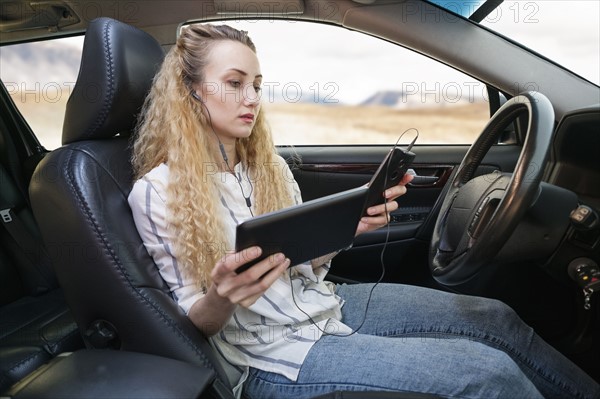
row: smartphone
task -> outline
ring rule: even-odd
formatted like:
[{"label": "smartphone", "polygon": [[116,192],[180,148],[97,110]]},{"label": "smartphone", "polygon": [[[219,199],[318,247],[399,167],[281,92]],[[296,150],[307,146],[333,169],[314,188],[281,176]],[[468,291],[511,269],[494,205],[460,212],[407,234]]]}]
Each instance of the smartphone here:
[{"label": "smartphone", "polygon": [[385,202],[384,191],[393,186],[398,184],[402,179],[415,157],[415,154],[411,152],[395,146],[386,156],[371,179],[368,184],[369,189],[363,212],[365,216],[368,208]]}]

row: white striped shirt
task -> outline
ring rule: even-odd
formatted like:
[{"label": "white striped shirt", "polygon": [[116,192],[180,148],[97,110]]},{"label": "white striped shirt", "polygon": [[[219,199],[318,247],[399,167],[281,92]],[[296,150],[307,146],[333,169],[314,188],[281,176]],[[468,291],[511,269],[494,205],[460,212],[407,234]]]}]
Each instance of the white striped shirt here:
[{"label": "white striped shirt", "polygon": [[[238,306],[231,318],[221,332],[212,339],[213,343],[221,353],[231,364],[245,368],[252,367],[284,375],[295,382],[305,357],[312,346],[322,335],[322,330],[338,333],[348,333],[352,330],[341,322],[341,312],[342,300],[334,293],[333,284],[323,281],[330,264],[325,264],[315,269],[308,263],[293,267],[291,285],[288,273],[284,273],[250,308]],[[137,228],[144,243],[177,302],[187,314],[194,303],[204,295],[202,289],[193,281],[182,276],[172,242],[174,232],[170,231],[167,219],[166,200],[169,171],[167,165],[160,164],[135,183],[129,197],[129,202]],[[213,177],[219,189],[220,204],[218,217],[224,221],[227,240],[226,249],[234,249],[236,225],[252,217],[244,197],[250,196],[253,204],[254,198],[251,174],[239,164],[233,169],[241,183],[230,173],[215,173]],[[288,166],[282,158],[278,156],[278,164],[273,166],[281,170],[282,177],[288,184],[290,192],[296,203],[301,203],[300,190]],[[319,328],[313,325],[307,314],[316,322]]]}]

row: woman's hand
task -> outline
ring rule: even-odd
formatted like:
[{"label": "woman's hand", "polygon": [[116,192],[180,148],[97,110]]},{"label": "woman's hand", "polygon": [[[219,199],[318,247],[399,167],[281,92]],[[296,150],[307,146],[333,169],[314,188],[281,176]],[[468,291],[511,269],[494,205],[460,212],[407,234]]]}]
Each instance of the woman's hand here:
[{"label": "woman's hand", "polygon": [[249,262],[257,258],[261,255],[262,251],[259,247],[252,247],[236,253],[226,254],[222,259],[218,261],[211,274],[213,284],[212,288],[219,297],[226,299],[233,304],[238,304],[244,307],[249,307],[257,300],[290,265],[290,260],[280,253],[270,256],[241,273],[237,274],[235,270],[244,264]]},{"label": "woman's hand", "polygon": [[374,206],[367,209],[367,216],[362,217],[357,228],[356,235],[357,236],[363,233],[380,228],[388,224],[390,220],[390,213],[398,209],[398,204],[395,199],[405,194],[407,190],[406,185],[415,177],[407,172],[398,184],[386,190],[383,194],[386,199],[387,203]]},{"label": "woman's hand", "polygon": [[281,254],[276,254],[265,259],[239,274],[235,273],[236,269],[244,264],[257,258],[263,252],[257,247],[252,247],[239,252],[227,254],[217,262],[211,274],[212,283],[207,293],[194,303],[188,312],[188,316],[199,330],[208,337],[217,334],[226,324],[235,310],[238,304],[245,307],[251,306],[289,266],[290,261]]}]

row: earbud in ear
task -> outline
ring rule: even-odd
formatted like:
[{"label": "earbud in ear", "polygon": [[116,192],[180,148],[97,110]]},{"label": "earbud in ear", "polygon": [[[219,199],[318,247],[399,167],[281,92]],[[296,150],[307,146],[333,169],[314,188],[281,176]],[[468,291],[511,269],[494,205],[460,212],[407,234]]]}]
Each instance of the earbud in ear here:
[{"label": "earbud in ear", "polygon": [[203,102],[202,98],[195,92],[193,92],[191,93],[192,97],[193,97],[197,100],[201,102]]}]

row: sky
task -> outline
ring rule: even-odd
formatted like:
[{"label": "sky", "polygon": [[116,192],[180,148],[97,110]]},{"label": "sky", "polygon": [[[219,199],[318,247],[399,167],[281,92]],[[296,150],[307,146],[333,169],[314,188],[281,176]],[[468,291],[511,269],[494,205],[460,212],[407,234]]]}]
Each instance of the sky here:
[{"label": "sky", "polygon": [[537,51],[567,68],[572,70],[596,84],[600,84],[600,0],[542,0],[540,1],[505,1],[500,10],[489,15],[481,24],[515,39],[519,42]]},{"label": "sky", "polygon": [[[295,84],[312,93],[317,86],[322,93],[333,94],[333,87],[323,90],[328,82],[336,83],[338,90],[334,97],[345,103],[358,103],[377,90],[389,88],[401,89],[404,82],[419,82],[429,88],[436,81],[449,82],[474,81],[470,78],[441,65],[435,65],[428,59],[380,40],[353,32],[316,24],[308,31],[299,29],[293,22],[270,21],[261,25],[247,20],[233,25],[248,31],[257,46],[265,80]],[[582,76],[596,84],[600,84],[600,0],[569,0],[513,1],[505,0],[501,7],[489,15],[482,23],[489,28],[510,37]],[[423,83],[423,70],[436,79]],[[278,36],[273,38],[273,26],[278,26]],[[460,4],[460,1],[443,0],[449,3]],[[353,36],[352,42],[348,42],[348,33]],[[475,1],[462,1],[472,6]],[[374,72],[373,65],[378,65],[378,69]],[[311,42],[311,47],[306,46],[305,42]],[[292,34],[284,36],[286,30]]]},{"label": "sky", "polygon": [[[386,42],[358,33],[321,24],[310,24],[307,30],[305,24],[299,22],[263,20],[259,22],[254,21],[226,22],[232,25],[248,31],[257,46],[266,87],[262,95],[292,98],[301,90],[304,97],[316,97],[346,104],[358,104],[378,91],[412,89],[415,84],[427,90],[435,89],[435,84],[458,83],[459,89],[470,90],[480,97],[484,87],[472,89],[469,85],[473,79],[417,54]],[[513,38],[595,83],[600,85],[600,0],[561,0],[515,1],[505,0],[501,7],[489,15],[482,23],[487,27]],[[446,3],[455,9],[462,4],[473,10],[476,0],[435,0]],[[21,75],[31,73],[24,65],[13,65],[15,73]],[[63,39],[68,44],[81,47],[81,38]],[[44,77],[34,79],[48,78],[47,68],[36,68],[35,73],[43,73]],[[6,81],[7,64],[3,62],[2,78]],[[76,66],[72,79],[76,77]]]}]

